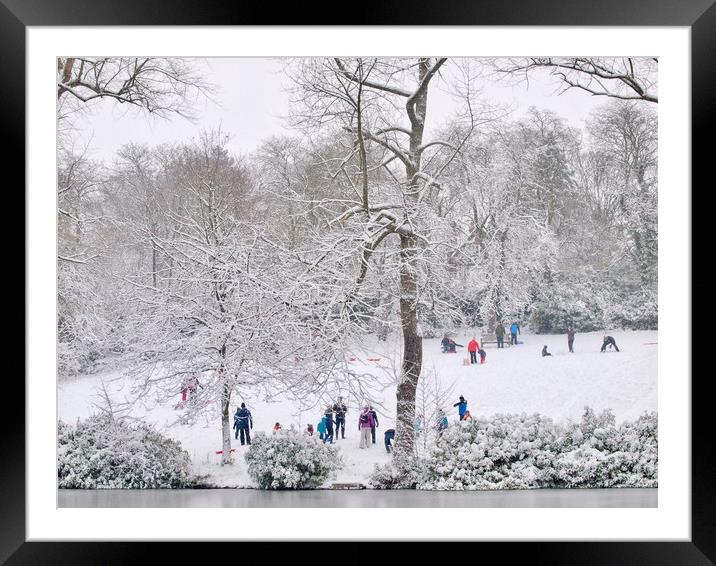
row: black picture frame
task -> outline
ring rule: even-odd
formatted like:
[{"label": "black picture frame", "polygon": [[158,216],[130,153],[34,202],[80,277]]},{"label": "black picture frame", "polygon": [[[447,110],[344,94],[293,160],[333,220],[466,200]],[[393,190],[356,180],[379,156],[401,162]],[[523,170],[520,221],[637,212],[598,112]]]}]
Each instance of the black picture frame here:
[{"label": "black picture frame", "polygon": [[[701,178],[710,185],[707,168],[713,157],[709,138],[713,132],[716,91],[716,67],[712,58],[716,52],[716,0],[601,0],[597,1],[543,0],[443,0],[429,4],[406,0],[369,1],[352,15],[351,25],[451,25],[686,26],[691,28],[692,70],[692,187]],[[5,141],[3,160],[7,164],[24,163],[25,133],[25,34],[27,26],[142,25],[345,25],[336,2],[282,4],[229,2],[225,0],[0,0],[0,68],[3,78],[0,110]],[[670,376],[674,379],[692,379],[692,534],[690,542],[590,542],[476,543],[482,546],[474,550],[453,549],[457,553],[468,553],[483,559],[486,545],[513,559],[553,564],[716,564],[716,522],[715,518],[716,466],[712,438],[714,429],[710,421],[711,379],[709,372],[693,372],[693,376]],[[125,564],[161,555],[161,563],[185,562],[189,556],[183,544],[25,542],[25,408],[18,400],[13,411],[4,411],[3,436],[4,453],[0,465],[0,562],[11,564]],[[307,549],[307,557],[332,559],[334,551],[347,558],[353,555],[348,548],[334,549],[322,546],[320,551]],[[25,399],[25,391],[21,379],[7,380],[5,398]],[[17,167],[17,186],[24,186],[24,169]],[[351,543],[365,545],[360,553],[376,554],[371,548],[375,543]],[[511,543],[509,551],[498,547]],[[422,546],[412,546],[420,553]],[[245,553],[263,550],[252,548]]]}]

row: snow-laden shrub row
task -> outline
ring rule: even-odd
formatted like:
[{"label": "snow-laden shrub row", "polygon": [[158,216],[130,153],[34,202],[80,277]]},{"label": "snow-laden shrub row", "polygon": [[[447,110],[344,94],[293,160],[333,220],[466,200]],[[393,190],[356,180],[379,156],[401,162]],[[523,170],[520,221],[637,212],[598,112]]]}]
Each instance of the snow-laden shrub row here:
[{"label": "snow-laden shrub row", "polygon": [[291,430],[270,436],[258,432],[245,456],[248,467],[248,473],[260,489],[309,489],[317,487],[334,475],[336,471],[342,467],[342,461],[337,446],[324,443],[315,437],[306,437]]},{"label": "snow-laden shrub row", "polygon": [[556,285],[543,290],[540,298],[532,306],[529,318],[530,328],[538,334],[565,333],[569,325],[581,332],[595,331],[608,327],[635,330],[658,330],[658,297],[655,289],[623,289],[608,298],[602,296],[588,284],[573,283],[569,285]]},{"label": "snow-laden shrub row", "polygon": [[656,487],[658,483],[657,416],[655,412],[644,414],[635,421],[616,426],[613,414],[609,410],[597,415],[588,407],[579,423],[556,424],[541,415],[510,414],[458,423],[447,429],[419,466],[405,468],[397,465],[375,469],[371,482],[375,488],[411,488],[437,490],[471,490],[587,487],[596,488],[621,487]]},{"label": "snow-laden shrub row", "polygon": [[58,425],[58,458],[57,469],[60,488],[85,488],[89,489],[118,488],[136,489],[141,488],[182,488],[195,486],[196,478],[192,475],[190,456],[177,441],[165,437],[145,423],[129,424],[125,419],[116,419],[109,415],[95,415],[72,426],[60,421]]}]

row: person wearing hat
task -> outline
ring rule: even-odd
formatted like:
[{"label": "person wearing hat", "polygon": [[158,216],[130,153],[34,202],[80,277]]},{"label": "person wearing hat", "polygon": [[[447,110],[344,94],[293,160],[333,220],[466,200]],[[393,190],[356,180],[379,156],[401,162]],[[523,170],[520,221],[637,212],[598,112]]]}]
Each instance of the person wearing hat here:
[{"label": "person wearing hat", "polygon": [[235,439],[240,438],[241,445],[251,444],[250,430],[253,426],[252,416],[250,411],[246,407],[245,403],[241,402],[241,408],[237,410],[234,416],[234,423],[233,427],[236,431],[235,434]]},{"label": "person wearing hat", "polygon": [[459,402],[454,404],[453,406],[458,408],[459,415],[459,419],[462,421],[464,418],[465,414],[467,410],[467,402],[463,396],[461,395],[459,398]]},{"label": "person wearing hat", "polygon": [[360,441],[359,448],[369,448],[371,444],[371,429],[375,427],[373,416],[368,405],[365,405],[360,415],[358,424],[360,435]]}]

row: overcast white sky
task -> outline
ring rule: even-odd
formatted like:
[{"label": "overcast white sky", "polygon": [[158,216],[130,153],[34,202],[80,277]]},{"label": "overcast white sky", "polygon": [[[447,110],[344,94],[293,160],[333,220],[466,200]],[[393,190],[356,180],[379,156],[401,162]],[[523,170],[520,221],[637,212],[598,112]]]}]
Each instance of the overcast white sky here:
[{"label": "overcast white sky", "polygon": [[[284,119],[288,113],[289,94],[286,90],[290,83],[282,71],[282,61],[263,58],[213,58],[205,61],[206,78],[217,86],[216,103],[201,101],[197,110],[197,118],[194,122],[178,117],[168,120],[154,118],[104,99],[79,125],[80,144],[89,141],[90,154],[95,158],[110,160],[121,145],[131,142],[152,144],[188,141],[202,130],[219,127],[231,135],[230,149],[236,153],[250,152],[266,137],[289,133]],[[545,75],[531,78],[528,89],[526,84],[511,86],[484,80],[481,96],[484,100],[515,108],[513,117],[518,118],[531,106],[551,110],[567,120],[570,125],[580,127],[595,107],[605,102],[605,98],[591,96],[581,91],[571,90],[559,95],[556,84]],[[443,122],[455,108],[456,101],[440,88],[431,90],[428,120],[437,123]]]}]

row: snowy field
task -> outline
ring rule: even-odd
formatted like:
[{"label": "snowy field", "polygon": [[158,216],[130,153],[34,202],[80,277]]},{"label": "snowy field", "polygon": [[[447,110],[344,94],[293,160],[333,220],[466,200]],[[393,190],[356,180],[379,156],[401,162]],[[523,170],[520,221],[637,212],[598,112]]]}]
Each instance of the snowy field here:
[{"label": "snowy field", "polygon": [[[423,375],[434,374],[442,389],[449,389],[453,393],[444,406],[451,424],[458,421],[457,409],[452,407],[459,395],[465,396],[472,416],[488,416],[498,413],[541,413],[556,420],[579,419],[586,404],[597,411],[611,408],[618,421],[634,419],[646,411],[657,410],[657,331],[617,331],[612,333],[621,351],[600,353],[602,332],[577,334],[573,354],[568,353],[566,335],[520,335],[522,344],[499,350],[492,344],[486,347],[487,359],[484,365],[463,366],[463,358],[468,356],[465,348],[458,348],[458,354],[441,354],[439,339],[425,339]],[[243,456],[245,449],[236,441],[231,445],[237,448],[234,466],[221,467],[215,451],[222,447],[218,409],[210,421],[202,420],[191,426],[175,424],[177,413],[173,406],[180,400],[178,393],[176,400],[163,406],[134,409],[134,415],[152,422],[167,435],[179,440],[192,457],[196,473],[210,476],[210,482],[218,486],[251,487]],[[360,450],[357,420],[359,407],[365,400],[344,395],[349,405],[345,440],[337,439],[345,465],[332,482],[365,482],[375,464],[390,461],[383,445],[383,431],[395,425],[395,388],[371,393],[371,401],[378,412],[380,424],[376,437],[376,444],[367,450]],[[113,399],[123,400],[127,385],[119,372],[78,377],[58,385],[58,415],[61,420],[71,423],[96,411],[97,395],[104,381]],[[309,421],[315,426],[320,419],[321,411],[299,412],[287,399],[259,400],[233,398],[232,412],[243,399],[252,411],[255,431],[269,431],[277,420],[286,428],[293,425],[302,430]],[[390,375],[400,356],[397,339],[379,344],[370,352],[355,352],[346,362],[355,370]],[[472,335],[465,333],[455,337],[458,343],[466,345]],[[545,344],[554,356],[543,358],[539,353]]]}]

